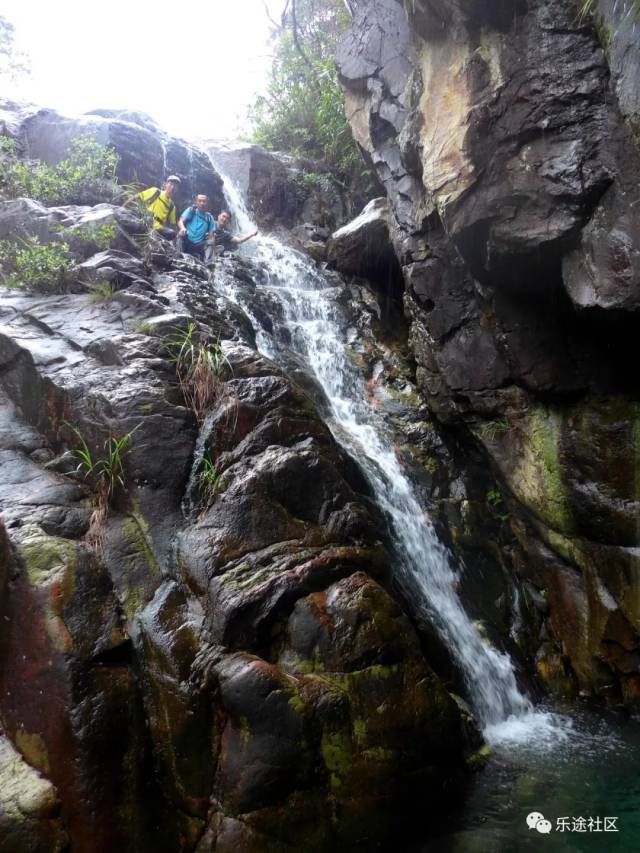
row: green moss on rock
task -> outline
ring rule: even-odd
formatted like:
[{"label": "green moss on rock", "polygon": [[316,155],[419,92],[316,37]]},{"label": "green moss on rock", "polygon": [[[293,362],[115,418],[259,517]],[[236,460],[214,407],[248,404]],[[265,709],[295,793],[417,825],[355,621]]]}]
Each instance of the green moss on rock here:
[{"label": "green moss on rock", "polygon": [[574,526],[565,486],[563,462],[561,457],[562,413],[550,408],[540,406],[531,410],[520,425],[521,443],[519,459],[511,474],[506,475],[514,492],[520,500],[554,529],[564,532],[571,532]]}]

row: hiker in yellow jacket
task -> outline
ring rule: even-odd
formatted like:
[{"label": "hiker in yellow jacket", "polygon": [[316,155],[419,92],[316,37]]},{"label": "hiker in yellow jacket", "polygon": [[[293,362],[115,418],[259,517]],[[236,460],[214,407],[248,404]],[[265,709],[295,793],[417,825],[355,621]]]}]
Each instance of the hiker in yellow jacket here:
[{"label": "hiker in yellow jacket", "polygon": [[166,239],[173,240],[177,232],[177,221],[176,206],[172,199],[181,182],[180,178],[176,175],[170,175],[166,180],[163,191],[156,187],[151,187],[129,198],[123,206],[126,207],[136,199],[139,199],[153,216],[153,229]]}]

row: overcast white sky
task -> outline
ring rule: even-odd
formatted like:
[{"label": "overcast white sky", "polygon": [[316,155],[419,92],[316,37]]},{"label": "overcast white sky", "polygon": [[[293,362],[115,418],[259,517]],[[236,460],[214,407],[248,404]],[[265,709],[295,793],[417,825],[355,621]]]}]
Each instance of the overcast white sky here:
[{"label": "overcast white sky", "polygon": [[[15,25],[17,45],[31,56],[32,76],[15,92],[3,85],[3,95],[17,95],[68,114],[99,108],[123,108],[147,112],[169,133],[186,138],[233,136],[246,127],[246,106],[263,86],[269,62],[269,25],[264,0],[189,0],[167,4],[145,0],[52,0],[46,1],[0,0],[0,13]],[[285,0],[265,0],[277,20]]]}]

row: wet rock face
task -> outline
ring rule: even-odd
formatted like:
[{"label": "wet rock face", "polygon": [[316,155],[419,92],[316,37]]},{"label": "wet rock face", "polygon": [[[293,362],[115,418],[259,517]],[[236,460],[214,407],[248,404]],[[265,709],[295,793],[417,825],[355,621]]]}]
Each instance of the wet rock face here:
[{"label": "wet rock face", "polygon": [[[562,690],[570,686],[636,707],[638,624],[629,608],[634,548],[638,547],[636,466],[639,386],[630,366],[634,322],[640,296],[640,205],[636,205],[640,155],[636,131],[638,46],[618,3],[599,2],[596,24],[578,19],[574,3],[442,3],[436,0],[358,2],[354,25],[339,47],[337,60],[355,138],[370,153],[393,211],[391,233],[405,281],[405,303],[419,384],[433,412],[474,452],[478,447],[503,483],[501,499],[510,501],[512,571],[546,596],[548,612],[536,605],[533,591],[523,597],[545,619],[538,671]],[[609,33],[602,46],[597,34]]]},{"label": "wet rock face", "polygon": [[402,274],[391,242],[390,227],[390,211],[386,199],[373,199],[363,210],[360,215],[333,233],[327,248],[327,257],[330,264],[343,273],[350,275],[358,275],[378,284],[385,285],[388,293],[402,293]]},{"label": "wet rock face", "polygon": [[[0,846],[9,851],[104,850],[328,850],[370,844],[402,830],[426,799],[435,813],[464,773],[464,735],[459,710],[425,659],[413,626],[387,590],[390,568],[360,475],[335,443],[310,399],[281,369],[255,351],[255,332],[247,316],[211,283],[203,266],[152,234],[141,253],[137,241],[145,226],[133,213],[113,206],[45,208],[29,199],[0,203],[0,228],[48,239],[56,225],[71,235],[78,224],[97,217],[117,224],[113,247],[99,253],[76,246],[78,266],[68,292],[54,296],[0,289],[0,775]],[[191,325],[220,358],[207,410],[197,420],[176,380],[176,343]],[[79,465],[80,435],[95,461],[105,458],[110,440],[128,435],[121,473],[100,503],[98,480]],[[219,261],[214,281],[256,290],[263,273],[252,262],[233,257]]]},{"label": "wet rock face", "polygon": [[236,183],[261,228],[272,229],[280,225],[289,230],[302,223],[331,230],[342,224],[348,216],[348,200],[321,164],[280,153],[272,153],[257,145],[204,142],[203,147],[224,172]]}]

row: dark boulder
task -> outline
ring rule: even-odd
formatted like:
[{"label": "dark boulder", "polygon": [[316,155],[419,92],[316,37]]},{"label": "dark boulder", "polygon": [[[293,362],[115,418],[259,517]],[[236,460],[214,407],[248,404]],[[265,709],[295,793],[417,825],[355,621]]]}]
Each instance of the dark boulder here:
[{"label": "dark boulder", "polygon": [[204,142],[203,146],[218,166],[237,186],[260,227],[268,229],[280,226],[291,228],[300,223],[334,229],[345,221],[347,214],[347,203],[343,192],[324,167],[320,164],[280,153],[270,152],[257,145],[230,143]]},{"label": "dark boulder", "polygon": [[402,273],[394,251],[390,233],[391,225],[390,219],[391,213],[386,199],[374,199],[363,210],[359,216],[333,233],[327,248],[327,257],[330,263],[342,273],[360,276],[379,284],[391,292],[402,292]]},{"label": "dark boulder", "polygon": [[204,193],[209,196],[212,209],[219,209],[223,204],[222,181],[204,152],[187,142],[170,137],[149,121],[141,121],[139,116],[101,115],[100,111],[75,118],[65,117],[50,109],[28,108],[23,105],[6,104],[7,117],[6,122],[11,134],[18,140],[25,156],[42,160],[52,166],[67,156],[72,139],[89,137],[104,145],[113,147],[119,156],[117,176],[123,184],[135,183],[144,186],[160,186],[169,174],[178,174],[182,180],[176,203],[179,208],[186,207],[196,193]]}]

